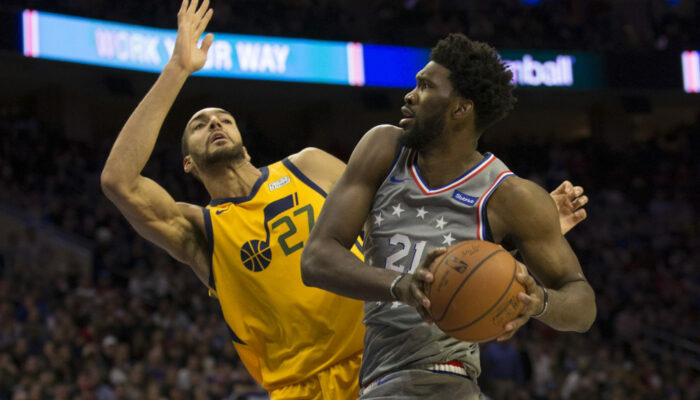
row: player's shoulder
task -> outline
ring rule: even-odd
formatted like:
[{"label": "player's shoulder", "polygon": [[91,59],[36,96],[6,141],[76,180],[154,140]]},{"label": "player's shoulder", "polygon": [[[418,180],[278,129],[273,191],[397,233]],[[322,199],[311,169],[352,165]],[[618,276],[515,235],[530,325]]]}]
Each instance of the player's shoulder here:
[{"label": "player's shoulder", "polygon": [[298,152],[287,157],[287,160],[306,175],[313,178],[315,176],[319,174],[324,174],[324,171],[331,170],[344,169],[345,165],[342,161],[333,155],[323,150],[313,147],[307,147]]},{"label": "player's shoulder", "polygon": [[287,157],[287,159],[291,165],[286,164],[287,169],[291,168],[295,174],[302,179],[306,178],[327,193],[343,172],[345,168],[345,163],[336,157],[329,153],[320,149],[312,147],[307,147],[300,151]]},{"label": "player's shoulder", "polygon": [[296,153],[292,154],[287,157],[288,160],[298,167],[307,167],[322,164],[331,161],[339,160],[331,154],[321,149],[313,147],[307,147]]},{"label": "player's shoulder", "polygon": [[[391,125],[386,124],[376,126],[367,131],[360,140],[357,146],[367,158],[375,160],[389,157],[392,161],[398,147],[398,138],[402,131],[401,128]],[[339,170],[341,173],[345,166],[341,160],[324,150],[313,147],[307,147],[300,151],[287,157],[290,162],[301,171],[310,176],[332,174],[334,177]]]},{"label": "player's shoulder", "polygon": [[366,141],[376,145],[386,145],[396,147],[398,144],[398,139],[403,131],[402,128],[388,124],[382,124],[374,127],[367,131],[361,141]]},{"label": "player's shoulder", "polygon": [[511,176],[500,184],[488,202],[489,214],[494,213],[502,220],[507,221],[512,228],[533,229],[537,228],[556,217],[556,206],[548,192],[535,182],[516,176]]},{"label": "player's shoulder", "polygon": [[353,153],[353,157],[359,157],[363,159],[363,163],[376,164],[382,165],[387,163],[391,164],[400,146],[399,141],[399,137],[403,131],[401,128],[393,125],[384,124],[373,127],[365,133],[357,145]]},{"label": "player's shoulder", "polygon": [[549,194],[538,184],[530,180],[514,175],[503,181],[497,190],[494,194],[514,202],[529,204],[535,204],[539,202],[544,198],[550,198]]}]

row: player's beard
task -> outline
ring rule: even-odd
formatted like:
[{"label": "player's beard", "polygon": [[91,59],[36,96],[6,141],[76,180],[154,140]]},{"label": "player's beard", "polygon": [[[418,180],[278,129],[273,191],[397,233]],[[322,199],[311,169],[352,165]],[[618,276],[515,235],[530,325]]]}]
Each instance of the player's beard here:
[{"label": "player's beard", "polygon": [[203,168],[209,168],[222,163],[236,163],[245,159],[245,154],[242,143],[238,143],[231,146],[216,149],[212,152],[207,151],[203,154],[192,154],[194,161]]},{"label": "player's beard", "polygon": [[445,117],[439,113],[421,120],[414,117],[414,122],[412,127],[399,136],[399,143],[404,146],[418,151],[425,150],[436,138],[440,136],[445,126]]}]

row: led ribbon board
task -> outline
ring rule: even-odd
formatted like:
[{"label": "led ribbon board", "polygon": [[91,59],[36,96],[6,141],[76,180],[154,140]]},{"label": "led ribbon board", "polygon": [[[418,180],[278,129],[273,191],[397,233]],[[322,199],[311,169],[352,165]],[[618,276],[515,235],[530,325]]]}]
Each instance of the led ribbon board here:
[{"label": "led ribbon board", "polygon": [[696,51],[687,51],[682,53],[681,57],[682,65],[684,87],[685,93],[700,93],[700,52]]},{"label": "led ribbon board", "polygon": [[[169,59],[174,47],[176,31],[123,24],[35,11],[26,9],[22,14],[23,36],[23,51],[26,56],[145,71],[160,72]],[[217,77],[292,81],[350,85],[364,85],[364,80],[361,44],[354,43],[225,34],[216,34],[205,65],[196,75]]]},{"label": "led ribbon board", "polygon": [[[429,60],[429,49],[354,43],[228,34],[216,34],[204,67],[197,75],[228,78],[259,79],[364,86],[411,88],[415,86],[415,75]],[[28,10],[23,11],[23,51],[26,56],[153,72],[160,72],[170,58],[175,43],[176,31],[109,22]],[[513,72],[515,81],[520,88],[558,88],[591,89],[603,87],[601,57],[587,53],[573,53],[502,51],[501,56]]]},{"label": "led ribbon board", "polygon": [[[499,54],[513,73],[515,82],[519,88],[555,88],[588,89],[600,88],[604,86],[602,58],[593,54],[577,52],[561,53],[542,51],[525,52],[521,51],[503,51]],[[426,49],[405,47],[374,45],[364,44],[365,84],[369,86],[408,88],[415,86],[414,75],[430,61],[429,55],[430,51]]]}]

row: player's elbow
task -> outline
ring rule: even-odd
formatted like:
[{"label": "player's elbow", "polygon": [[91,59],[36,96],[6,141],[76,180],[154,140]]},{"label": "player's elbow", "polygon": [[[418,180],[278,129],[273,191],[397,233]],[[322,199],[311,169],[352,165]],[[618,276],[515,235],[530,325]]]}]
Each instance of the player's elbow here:
[{"label": "player's elbow", "polygon": [[107,198],[114,202],[119,199],[127,198],[130,191],[133,190],[133,186],[126,182],[118,172],[105,168],[102,172],[100,178],[100,184],[103,192]]},{"label": "player's elbow", "polygon": [[322,258],[320,246],[317,241],[309,240],[302,251],[301,260],[301,272],[302,282],[307,286],[316,287],[319,279],[319,262]]},{"label": "player's elbow", "polygon": [[112,199],[119,191],[120,183],[119,185],[119,180],[116,174],[107,169],[104,169],[101,174],[100,178],[100,182],[103,193],[109,198]]},{"label": "player's elbow", "polygon": [[586,293],[582,302],[583,303],[582,312],[579,313],[579,325],[576,330],[577,332],[582,333],[587,332],[592,326],[596,318],[597,314],[597,308],[595,300],[595,294],[592,288],[588,284],[587,287]]}]

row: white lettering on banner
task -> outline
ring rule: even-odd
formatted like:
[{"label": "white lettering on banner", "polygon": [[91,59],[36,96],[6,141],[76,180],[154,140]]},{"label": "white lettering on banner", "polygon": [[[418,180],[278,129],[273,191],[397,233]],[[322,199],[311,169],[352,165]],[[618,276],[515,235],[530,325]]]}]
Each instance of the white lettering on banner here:
[{"label": "white lettering on banner", "polygon": [[128,33],[124,31],[120,31],[112,35],[114,44],[116,51],[116,57],[120,60],[124,61],[128,60],[129,56],[128,45]]},{"label": "white lettering on banner", "polygon": [[95,33],[95,37],[98,56],[104,58],[114,58],[114,49],[112,37],[111,33],[107,31],[100,29],[96,29]]},{"label": "white lettering on banner", "polygon": [[242,71],[251,72],[261,72],[282,73],[286,72],[286,63],[289,53],[289,46],[285,45],[252,43],[248,42],[238,42],[236,45],[236,51],[238,58],[239,66]]},{"label": "white lettering on banner", "polygon": [[161,64],[161,59],[158,50],[158,46],[159,40],[157,36],[152,36],[135,33],[130,33],[126,31],[114,31],[103,29],[95,29],[95,39],[98,56],[104,58],[116,58],[122,61],[130,61],[145,64]]},{"label": "white lettering on banner", "polygon": [[574,82],[573,69],[574,57],[570,56],[562,55],[557,56],[556,61],[547,61],[543,63],[533,59],[530,54],[525,54],[521,60],[504,60],[513,74],[513,82],[525,86],[538,86],[542,85],[549,86],[572,86]]}]

